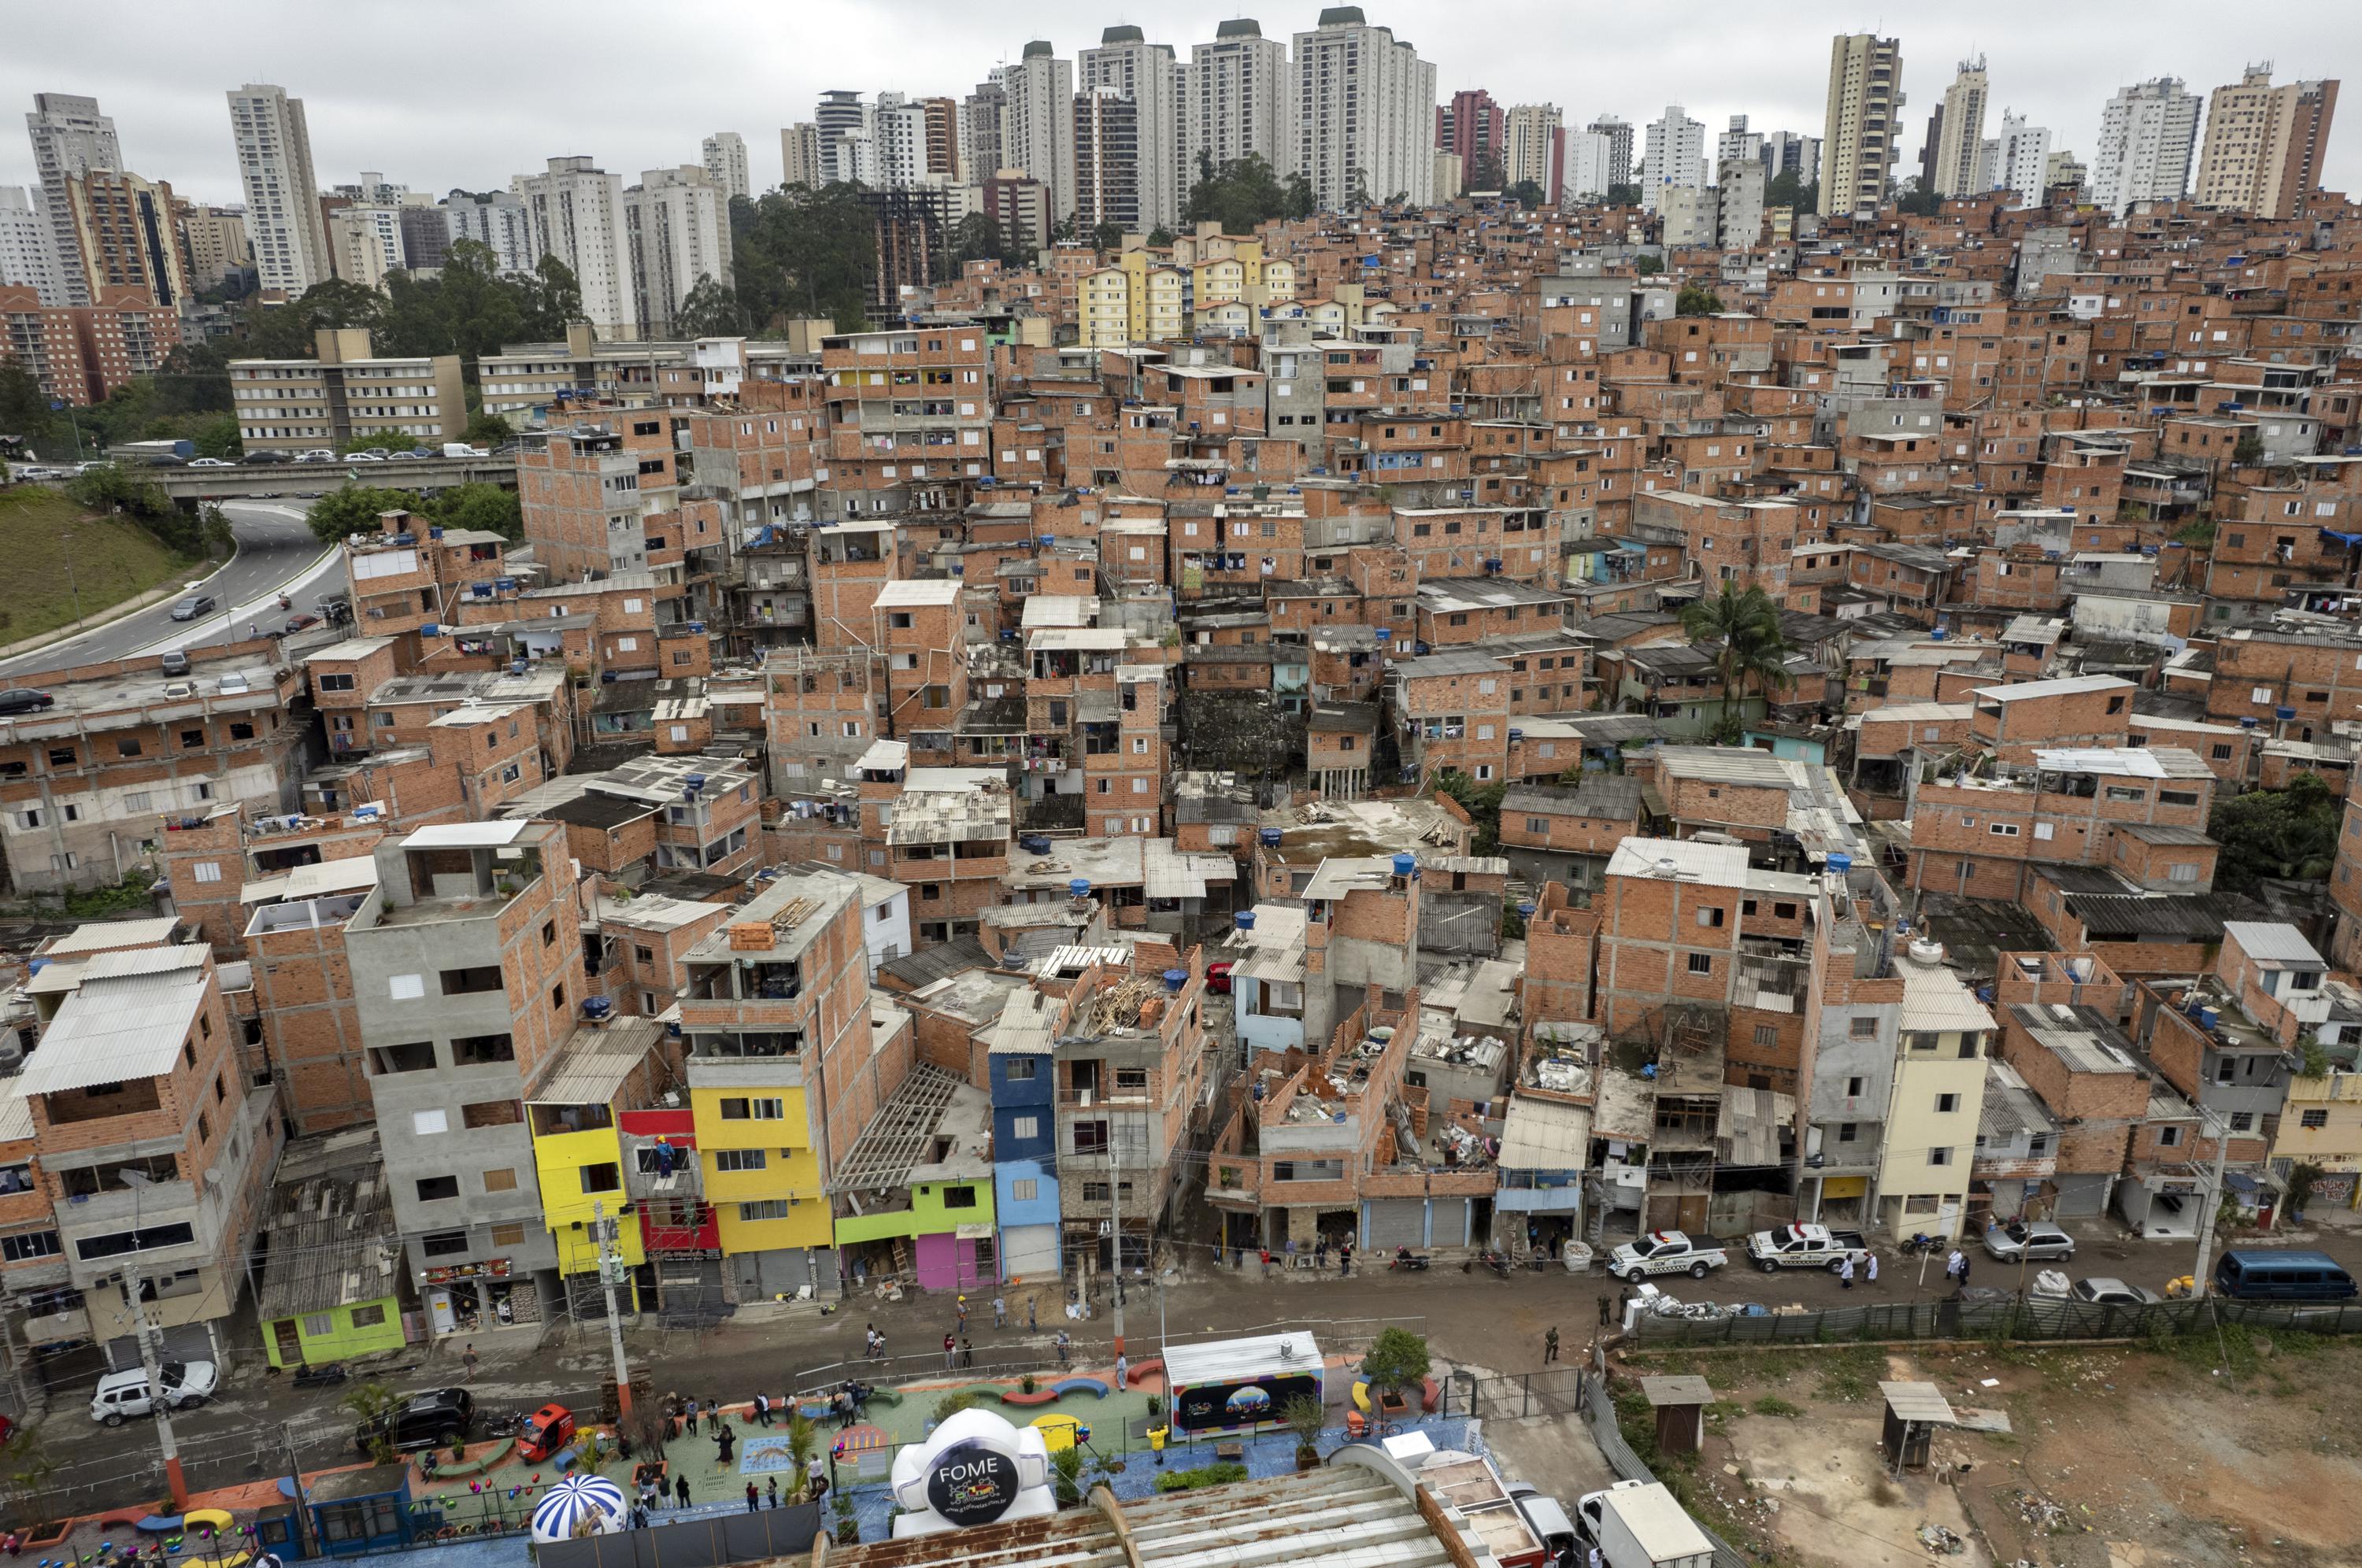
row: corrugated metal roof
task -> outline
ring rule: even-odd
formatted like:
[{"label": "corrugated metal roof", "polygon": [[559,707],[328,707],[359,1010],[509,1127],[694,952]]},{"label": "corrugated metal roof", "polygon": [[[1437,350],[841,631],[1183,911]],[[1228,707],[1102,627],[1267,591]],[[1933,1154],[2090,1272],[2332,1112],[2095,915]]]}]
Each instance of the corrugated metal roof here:
[{"label": "corrugated metal roof", "polygon": [[1975,689],[1975,696],[2007,702],[2043,697],[2051,697],[2120,690],[2133,690],[2134,683],[2116,677],[2098,675],[2029,681]]},{"label": "corrugated metal roof", "polygon": [[419,829],[402,841],[403,848],[501,847],[513,844],[530,825],[527,820],[438,824]]},{"label": "corrugated metal roof", "polygon": [[114,948],[154,946],[165,944],[180,922],[176,917],[168,916],[147,919],[95,922],[82,925],[54,940],[44,951],[46,956],[65,957]]},{"label": "corrugated metal roof", "polygon": [[650,1018],[624,1017],[598,1027],[579,1029],[567,1043],[540,1088],[529,1098],[528,1103],[557,1105],[612,1105],[632,1074],[641,1066],[662,1034],[662,1027]]},{"label": "corrugated metal roof", "polygon": [[[82,988],[65,1000],[20,1077],[25,1095],[63,1092],[94,1085],[152,1078],[170,1071],[196,1020],[205,989],[205,972],[195,966],[146,969],[104,976],[92,972],[107,960],[188,951],[164,948],[138,954],[108,955],[86,964]],[[209,950],[194,949],[200,963]]]},{"label": "corrugated metal roof", "polygon": [[2180,896],[2070,896],[2068,911],[2083,924],[2089,935],[2095,938],[2173,937],[2200,942],[2220,940],[2226,918],[2252,912],[2257,908],[2251,900],[2224,892]]},{"label": "corrugated metal roof", "polygon": [[1498,1164],[1501,1168],[1516,1170],[1583,1170],[1590,1165],[1588,1152],[1593,1119],[1590,1107],[1512,1095],[1505,1119]]},{"label": "corrugated metal roof", "polygon": [[1955,1424],[1956,1419],[1948,1402],[1935,1384],[1923,1382],[1882,1381],[1879,1386],[1888,1407],[1897,1417],[1904,1420],[1948,1425]]},{"label": "corrugated metal roof", "polygon": [[2212,770],[2191,750],[2176,747],[2118,748],[2083,748],[2036,749],[2035,766],[2047,771],[2158,779],[2172,778],[2213,778]]},{"label": "corrugated metal roof", "polygon": [[2234,921],[2224,923],[2225,936],[2235,941],[2249,958],[2259,962],[2290,965],[2325,970],[2328,965],[2294,925],[2286,922]]}]

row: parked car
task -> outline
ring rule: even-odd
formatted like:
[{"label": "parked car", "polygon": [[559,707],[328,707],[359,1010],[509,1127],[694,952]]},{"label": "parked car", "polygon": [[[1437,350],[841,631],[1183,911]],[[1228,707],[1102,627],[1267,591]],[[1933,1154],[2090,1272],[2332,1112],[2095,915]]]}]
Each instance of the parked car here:
[{"label": "parked car", "polygon": [[[107,1375],[100,1379],[91,1405],[93,1419],[111,1428],[121,1426],[129,1417],[153,1414],[155,1404],[144,1368],[134,1367]],[[161,1403],[167,1410],[200,1407],[211,1397],[218,1386],[218,1370],[214,1363],[207,1361],[162,1363],[159,1370],[163,1390]]]},{"label": "parked car", "polygon": [[1581,1546],[1574,1525],[1560,1503],[1528,1482],[1511,1480],[1503,1485],[1520,1516],[1556,1563],[1571,1565],[1578,1562]]},{"label": "parked car", "polygon": [[218,602],[210,595],[194,594],[186,597],[175,604],[171,613],[171,619],[176,622],[193,621],[218,611]]},{"label": "parked car", "polygon": [[2050,1221],[2017,1221],[1990,1225],[1984,1233],[1983,1245],[1990,1255],[2000,1261],[2072,1259],[2075,1252],[2075,1240],[2062,1229]]},{"label": "parked car", "polygon": [[54,706],[55,699],[46,692],[29,688],[17,688],[0,691],[0,715],[15,715],[42,711]]},{"label": "parked car", "polygon": [[2253,1299],[2344,1300],[2356,1297],[2357,1286],[2350,1272],[2323,1253],[2308,1250],[2232,1249],[2224,1253],[2214,1269],[2213,1288],[2220,1296]]},{"label": "parked car", "polygon": [[282,631],[288,635],[292,635],[321,624],[322,616],[313,613],[300,613],[288,618]]},{"label": "parked car", "polygon": [[358,463],[377,463],[388,461],[386,455],[381,452],[366,451],[348,454],[346,460]]},{"label": "parked car", "polygon": [[1856,1231],[1834,1231],[1817,1224],[1793,1224],[1752,1233],[1747,1243],[1749,1258],[1762,1273],[1788,1267],[1824,1267],[1836,1273],[1849,1258],[1859,1267],[1867,1261],[1869,1251],[1863,1237]]},{"label": "parked car", "polygon": [[237,466],[231,461],[212,458],[199,458],[188,460],[187,467],[211,469],[217,468],[226,469]]},{"label": "parked car", "polygon": [[361,1423],[356,1430],[356,1446],[365,1454],[372,1452],[381,1434],[390,1434],[392,1445],[397,1451],[449,1447],[454,1441],[472,1434],[478,1419],[471,1394],[463,1387],[448,1387],[414,1394],[383,1416]]},{"label": "parked car", "polygon": [[181,650],[173,650],[164,653],[160,659],[160,668],[162,673],[172,677],[187,676],[191,671],[191,661],[187,653]]},{"label": "parked car", "polygon": [[1206,988],[1209,992],[1219,995],[1229,995],[1232,990],[1233,960],[1209,963],[1207,966]]},{"label": "parked car", "polygon": [[323,596],[317,602],[317,607],[320,613],[331,622],[349,620],[352,613],[349,600],[342,595]]},{"label": "parked car", "polygon": [[2070,1290],[2073,1299],[2095,1304],[2141,1306],[2158,1304],[2164,1299],[2156,1293],[2114,1277],[2096,1276],[2077,1280]]},{"label": "parked car", "polygon": [[1728,1260],[1723,1248],[1700,1244],[1679,1231],[1650,1231],[1614,1249],[1607,1271],[1617,1279],[1629,1280],[1657,1274],[1684,1272],[1703,1279],[1711,1270],[1724,1266]]},{"label": "parked car", "polygon": [[285,463],[291,460],[289,453],[275,450],[259,449],[245,452],[242,461],[248,465],[266,465]]}]

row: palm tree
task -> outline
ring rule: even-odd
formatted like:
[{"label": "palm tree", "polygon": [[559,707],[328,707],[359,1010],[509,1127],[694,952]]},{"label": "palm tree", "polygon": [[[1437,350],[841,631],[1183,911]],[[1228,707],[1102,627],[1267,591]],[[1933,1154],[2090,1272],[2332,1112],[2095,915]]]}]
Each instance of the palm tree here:
[{"label": "palm tree", "polygon": [[1683,628],[1694,645],[1713,646],[1715,663],[1722,686],[1723,726],[1731,723],[1733,705],[1741,686],[1750,679],[1766,689],[1792,683],[1784,664],[1788,649],[1781,629],[1778,608],[1759,586],[1741,589],[1726,579],[1717,596],[1696,600],[1683,609]]}]

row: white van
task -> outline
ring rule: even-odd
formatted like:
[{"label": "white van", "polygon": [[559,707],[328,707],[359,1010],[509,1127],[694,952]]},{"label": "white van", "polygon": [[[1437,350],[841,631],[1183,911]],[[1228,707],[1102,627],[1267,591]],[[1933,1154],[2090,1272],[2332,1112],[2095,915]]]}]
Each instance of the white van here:
[{"label": "white van", "polygon": [[[138,1366],[106,1375],[99,1381],[91,1408],[93,1419],[109,1427],[119,1427],[129,1417],[152,1415],[153,1406],[145,1370]],[[163,1404],[168,1410],[202,1407],[215,1393],[218,1379],[217,1366],[208,1360],[187,1363],[167,1362],[159,1368],[165,1391]]]}]

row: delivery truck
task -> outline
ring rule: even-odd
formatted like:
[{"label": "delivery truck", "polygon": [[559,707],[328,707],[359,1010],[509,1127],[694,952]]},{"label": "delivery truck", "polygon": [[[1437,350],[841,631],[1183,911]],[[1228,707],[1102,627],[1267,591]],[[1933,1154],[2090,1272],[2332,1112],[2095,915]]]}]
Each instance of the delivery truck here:
[{"label": "delivery truck", "polygon": [[1714,1545],[1661,1483],[1624,1482],[1607,1490],[1587,1495],[1579,1501],[1577,1526],[1598,1546],[1608,1568],[1713,1568]]}]

